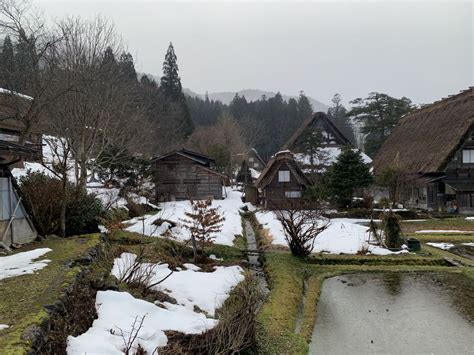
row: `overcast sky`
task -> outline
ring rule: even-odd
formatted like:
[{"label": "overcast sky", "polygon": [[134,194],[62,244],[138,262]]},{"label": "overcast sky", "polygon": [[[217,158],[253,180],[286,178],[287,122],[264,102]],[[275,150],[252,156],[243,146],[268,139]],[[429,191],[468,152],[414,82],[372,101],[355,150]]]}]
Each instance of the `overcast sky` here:
[{"label": "overcast sky", "polygon": [[285,94],[295,95],[301,90],[316,99],[328,104],[333,94],[339,92],[346,102],[375,90],[399,97],[407,96],[416,103],[428,103],[473,85],[474,58],[473,39],[473,2],[318,2],[306,3],[284,2],[275,3],[263,2],[172,2],[103,1],[36,1],[36,5],[48,16],[59,18],[65,15],[79,15],[88,18],[100,13],[111,19],[136,60],[138,71],[160,75],[164,55],[170,41],[174,43],[183,85],[198,93],[247,89],[279,91]]}]

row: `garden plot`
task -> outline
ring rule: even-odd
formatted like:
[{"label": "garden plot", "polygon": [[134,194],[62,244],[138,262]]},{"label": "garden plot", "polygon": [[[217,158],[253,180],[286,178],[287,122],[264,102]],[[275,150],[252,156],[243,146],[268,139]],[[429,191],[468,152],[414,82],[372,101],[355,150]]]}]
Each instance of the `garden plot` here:
[{"label": "garden plot", "polygon": [[[376,255],[388,255],[402,253],[408,253],[404,250],[398,252],[393,252],[388,249],[369,244],[369,228],[360,224],[369,222],[371,220],[361,219],[350,219],[338,218],[330,220],[328,228],[319,234],[315,240],[313,252],[321,252],[333,254],[356,254],[361,251]],[[273,212],[269,211],[267,212],[257,212],[256,216],[258,220],[264,228],[268,229],[273,239],[272,244],[287,245],[284,232],[281,224],[278,220]]]},{"label": "garden plot", "polygon": [[[136,349],[139,343],[147,353],[152,354],[157,347],[161,347],[167,344],[166,330],[173,330],[188,334],[199,334],[216,326],[218,321],[213,318],[216,309],[221,307],[233,288],[244,279],[240,266],[216,267],[213,272],[201,272],[198,267],[192,264],[186,264],[186,270],[176,271],[160,284],[152,287],[156,290],[166,293],[175,299],[177,303],[161,302],[151,303],[134,297],[127,292],[109,291],[101,291],[97,292],[96,305],[98,317],[87,332],[77,337],[69,336],[67,354],[101,353],[114,354],[124,354],[124,339],[131,339],[130,334],[135,332],[136,338],[129,343]],[[136,258],[135,254],[123,253],[120,258],[115,259],[112,274],[119,278],[132,266]],[[139,266],[151,272],[153,276],[148,280],[152,284],[170,274],[170,270],[167,264],[152,264],[144,263]]]},{"label": "garden plot", "polygon": [[46,259],[35,261],[34,260],[39,258],[52,250],[48,248],[39,248],[26,252],[22,252],[8,256],[0,257],[0,280],[26,274],[34,274],[36,270],[40,270],[47,266],[50,260]]},{"label": "garden plot", "polygon": [[[189,201],[179,201],[175,202],[168,202],[160,203],[159,207],[161,210],[158,214],[150,214],[123,222],[130,225],[125,230],[155,237],[161,236],[165,232],[170,231],[173,237],[179,240],[186,240],[190,237],[188,231],[183,226],[182,219],[186,218],[185,212],[191,212],[191,205]],[[224,200],[212,200],[212,207],[216,207],[225,219],[222,230],[214,235],[216,243],[231,246],[236,235],[240,235],[244,232],[242,230],[241,217],[239,211],[241,207],[245,205],[241,199],[241,193],[230,188],[226,188],[227,196]],[[158,226],[153,223],[160,218],[164,222]]]}]

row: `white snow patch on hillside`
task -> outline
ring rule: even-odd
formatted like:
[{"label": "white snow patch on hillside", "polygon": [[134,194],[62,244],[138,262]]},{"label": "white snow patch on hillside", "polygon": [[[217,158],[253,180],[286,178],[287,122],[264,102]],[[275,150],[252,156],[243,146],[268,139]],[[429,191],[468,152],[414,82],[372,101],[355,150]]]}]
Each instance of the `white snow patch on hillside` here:
[{"label": "white snow patch on hillside", "polygon": [[[233,266],[225,267],[219,266],[215,267],[213,272],[199,272],[200,268],[193,264],[185,264],[186,270],[180,271],[176,271],[169,277],[165,281],[154,287],[157,290],[167,293],[172,297],[176,299],[179,305],[193,311],[194,305],[207,312],[210,316],[214,315],[215,310],[221,307],[234,286],[245,278],[242,274],[243,270],[240,266]],[[122,253],[121,257],[114,260],[114,265],[111,274],[118,278],[135,262],[136,255],[128,253]],[[143,263],[142,267],[148,270],[152,267],[153,276],[149,283],[153,284],[165,278],[171,271],[167,264],[157,264]]]},{"label": "white snow patch on hillside", "polygon": [[[148,354],[156,353],[155,348],[167,345],[167,338],[164,331],[169,330],[178,331],[187,334],[199,334],[214,327],[218,321],[209,317],[213,317],[217,308],[221,307],[233,288],[244,279],[243,270],[239,266],[221,267],[216,267],[213,272],[200,272],[198,267],[192,264],[185,264],[187,270],[181,271],[176,271],[162,283],[153,287],[176,299],[177,304],[172,304],[168,302],[158,302],[154,304],[134,297],[127,292],[107,291],[98,291],[96,299],[96,306],[98,317],[87,332],[77,337],[69,336],[67,350],[68,354],[123,354],[123,343],[122,334],[128,335],[135,320],[139,323],[145,317],[141,328],[133,344],[135,349],[139,343]],[[130,267],[136,261],[136,254],[122,253],[120,257],[115,259],[112,274],[118,277]],[[153,275],[149,282],[154,283],[169,275],[170,271],[167,264],[152,264],[144,263],[139,266],[151,270]],[[194,305],[207,313],[208,317],[204,313],[194,311]]]},{"label": "white snow patch on hillside", "polygon": [[469,217],[464,218],[467,220],[474,220],[474,216],[471,216]]},{"label": "white snow patch on hillside", "polygon": [[8,256],[0,257],[0,280],[3,279],[17,276],[27,274],[33,274],[35,271],[40,270],[47,266],[49,261],[51,260],[45,259],[37,261],[32,261],[42,256],[52,250],[49,248],[39,248],[26,252],[22,252]]},{"label": "white snow patch on hillside", "polygon": [[[190,201],[178,201],[176,202],[166,202],[160,203],[159,208],[162,210],[157,214],[147,215],[129,220],[124,222],[126,224],[132,224],[125,230],[142,234],[144,225],[144,234],[148,236],[158,237],[168,230],[170,226],[167,222],[158,227],[152,223],[159,218],[171,221],[178,225],[171,230],[173,236],[179,240],[185,240],[189,239],[189,233],[183,226],[182,220],[186,218],[185,212],[192,212]],[[227,196],[224,200],[212,200],[212,207],[217,207],[219,211],[225,219],[221,232],[214,234],[215,238],[215,243],[227,245],[233,245],[233,241],[236,235],[242,234],[242,225],[239,210],[244,204],[241,199],[241,192],[226,187]]]},{"label": "white snow patch on hillside", "polygon": [[152,303],[134,297],[127,292],[107,291],[98,291],[96,298],[96,306],[98,317],[87,332],[77,337],[68,336],[67,353],[76,355],[91,354],[118,354],[123,355],[123,345],[122,332],[128,339],[128,334],[132,329],[132,325],[137,318],[138,324],[145,315],[143,324],[133,345],[135,349],[140,344],[148,354],[156,353],[155,348],[167,345],[167,339],[164,330],[172,330],[182,332],[186,334],[199,334],[215,326],[218,322],[213,319],[206,318],[204,314],[194,312],[185,308],[165,303],[166,308],[162,308]]},{"label": "white snow patch on hillside", "polygon": [[474,247],[474,242],[468,242],[466,243],[462,243],[462,245],[469,246],[470,247]]},{"label": "white snow patch on hillside", "polygon": [[[408,252],[404,250],[397,252],[393,252],[387,249],[377,246],[369,244],[369,238],[368,227],[361,225],[357,223],[369,222],[371,220],[359,219],[348,219],[339,218],[335,219],[331,219],[329,226],[316,237],[313,252],[321,252],[333,254],[355,254],[365,248],[370,254],[381,255],[386,255],[402,253]],[[273,212],[269,211],[265,212],[256,212],[257,219],[264,227],[268,229],[273,239],[272,244],[287,245],[282,225],[278,220]]]},{"label": "white snow patch on hillside", "polygon": [[9,327],[9,325],[4,324],[0,324],[0,331],[3,330],[10,328]]}]

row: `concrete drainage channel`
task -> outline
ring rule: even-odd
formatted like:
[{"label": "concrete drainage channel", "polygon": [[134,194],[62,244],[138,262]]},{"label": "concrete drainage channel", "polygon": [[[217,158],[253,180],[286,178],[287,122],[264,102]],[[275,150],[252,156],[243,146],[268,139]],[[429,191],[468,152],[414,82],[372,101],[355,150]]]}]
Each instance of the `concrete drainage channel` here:
[{"label": "concrete drainage channel", "polygon": [[260,253],[257,242],[255,234],[251,224],[246,217],[244,220],[245,229],[245,233],[247,241],[247,256],[250,270],[252,274],[257,280],[259,289],[265,297],[269,292],[268,286],[263,269],[262,265],[259,260]]}]

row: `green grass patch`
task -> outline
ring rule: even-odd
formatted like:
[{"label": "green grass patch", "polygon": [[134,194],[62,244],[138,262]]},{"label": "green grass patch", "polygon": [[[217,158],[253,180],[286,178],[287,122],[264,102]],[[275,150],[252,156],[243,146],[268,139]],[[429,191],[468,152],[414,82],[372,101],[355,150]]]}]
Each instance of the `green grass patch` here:
[{"label": "green grass patch", "polygon": [[409,222],[401,222],[403,233],[412,233],[419,230],[455,230],[474,231],[474,220],[466,220],[463,216],[458,218],[438,219],[430,219],[425,221]]},{"label": "green grass patch", "polygon": [[43,306],[56,302],[81,270],[79,265],[75,266],[73,261],[84,255],[90,249],[98,245],[100,239],[98,234],[74,237],[64,239],[60,238],[48,239],[44,241],[33,243],[14,252],[18,253],[38,248],[49,248],[53,249],[41,258],[52,260],[47,266],[34,274],[24,275],[0,280],[0,323],[10,325],[8,329],[0,331],[0,347],[2,354],[25,354],[31,345],[28,341],[22,338],[22,334],[27,327],[38,325],[48,316]]},{"label": "green grass patch", "polygon": [[474,242],[474,234],[457,234],[453,233],[445,234],[420,234],[412,233],[405,236],[415,238],[421,241],[428,242],[448,242],[457,243],[470,242]]}]

